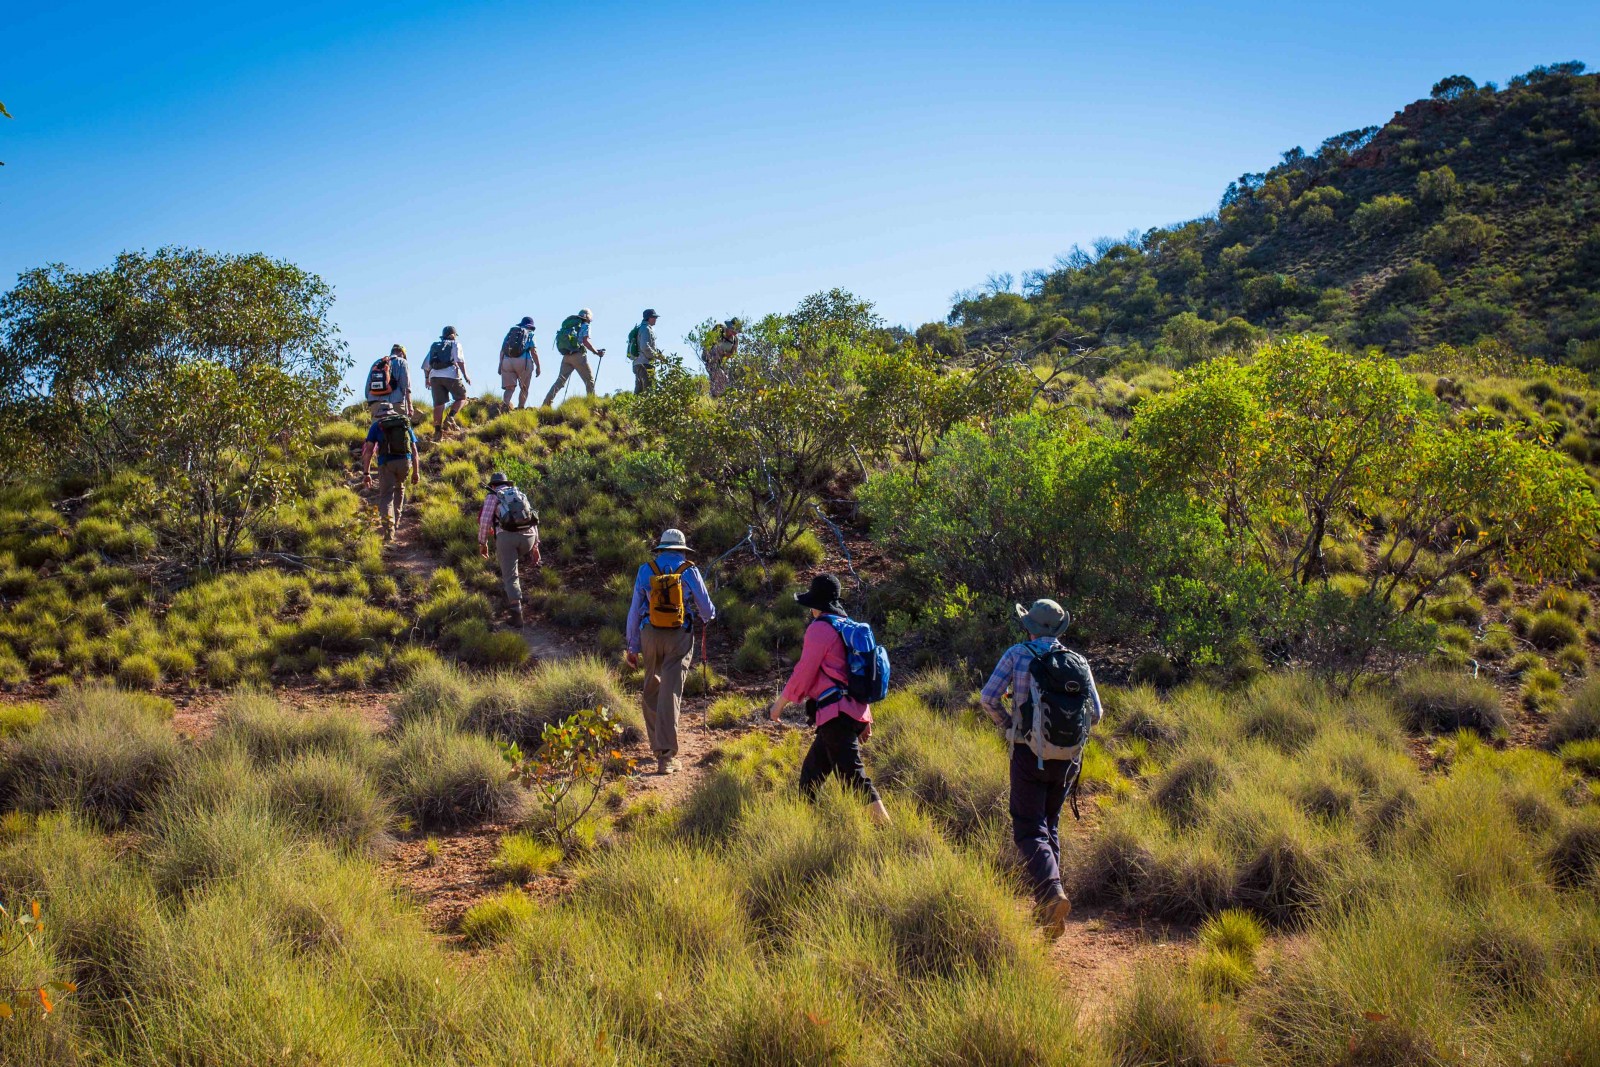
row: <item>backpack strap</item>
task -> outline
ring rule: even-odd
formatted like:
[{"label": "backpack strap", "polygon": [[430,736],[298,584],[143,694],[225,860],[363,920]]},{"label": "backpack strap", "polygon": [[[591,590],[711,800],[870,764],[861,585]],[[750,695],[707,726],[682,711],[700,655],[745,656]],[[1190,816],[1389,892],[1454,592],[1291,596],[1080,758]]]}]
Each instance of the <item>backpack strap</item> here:
[{"label": "backpack strap", "polygon": [[659,577],[662,576],[662,572],[655,561],[651,560],[646,563],[653,576]]},{"label": "backpack strap", "polygon": [[692,563],[686,559],[681,565],[672,572],[676,575],[682,575],[692,568]]}]

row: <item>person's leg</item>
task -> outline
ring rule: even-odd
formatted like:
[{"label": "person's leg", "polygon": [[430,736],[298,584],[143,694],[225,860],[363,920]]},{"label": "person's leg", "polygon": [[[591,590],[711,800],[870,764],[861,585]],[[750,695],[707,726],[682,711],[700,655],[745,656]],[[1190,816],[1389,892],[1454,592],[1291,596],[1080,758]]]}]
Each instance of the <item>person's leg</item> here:
[{"label": "person's leg", "polygon": [[1048,779],[1045,786],[1045,812],[1049,848],[1057,870],[1057,877],[1054,888],[1060,890],[1061,849],[1059,835],[1059,826],[1061,811],[1066,798],[1068,774],[1071,761],[1047,761]]},{"label": "person's leg", "polygon": [[572,372],[573,366],[563,357],[557,376],[545,398],[542,406],[551,407],[556,397],[565,386]]},{"label": "person's leg", "polygon": [[446,423],[452,425],[456,424],[457,415],[466,402],[466,384],[458,378],[451,381],[450,393],[454,400],[446,417]]},{"label": "person's leg", "polygon": [[799,784],[802,794],[808,797],[812,797],[833,768],[828,747],[820,727],[814,734],[813,739],[800,767]]},{"label": "person's leg", "polygon": [[502,580],[502,585],[508,606],[515,613],[519,612],[521,604],[521,590],[519,564],[524,551],[526,535],[517,531],[498,530],[496,534],[496,556]]},{"label": "person's leg", "polygon": [[677,730],[686,675],[693,656],[693,633],[687,629],[679,628],[674,630],[660,632],[665,644],[660,667],[660,683],[657,698],[657,732],[655,741],[658,757],[669,761],[675,758],[678,752]]},{"label": "person's leg", "polygon": [[445,410],[449,400],[449,388],[447,382],[441,379],[430,379],[429,386],[432,402],[432,410],[434,433],[436,439],[442,432],[442,427]]},{"label": "person's leg", "polygon": [[577,358],[576,370],[584,384],[589,397],[595,396],[595,381],[593,371],[588,362],[586,355],[581,354]]},{"label": "person's leg", "polygon": [[1025,746],[1014,745],[1011,752],[1009,810],[1013,825],[1013,839],[1024,863],[1037,901],[1043,903],[1060,890],[1060,873],[1055,854],[1050,846],[1047,812],[1047,783],[1041,780],[1035,757]]},{"label": "person's leg", "polygon": [[518,396],[517,409],[524,409],[532,386],[533,376],[533,362],[531,357],[524,357],[518,361]]},{"label": "person's leg", "polygon": [[517,375],[515,367],[515,361],[505,360],[501,362],[500,376],[504,402],[509,408],[517,383]]},{"label": "person's leg", "polygon": [[875,786],[866,773],[860,745],[860,735],[864,728],[862,724],[841,712],[821,728],[818,733],[827,732],[833,772],[849,787],[861,793],[872,803],[878,803],[880,798]]},{"label": "person's leg", "polygon": [[394,470],[395,464],[391,461],[378,464],[378,507],[382,537],[386,542],[393,536],[396,524],[395,498],[403,491],[397,481]]},{"label": "person's leg", "polygon": [[664,659],[668,651],[666,638],[671,636],[646,624],[641,627],[641,662],[644,673],[642,700],[647,736],[654,756],[659,760],[662,754],[661,731],[658,717],[662,679],[661,673]]}]

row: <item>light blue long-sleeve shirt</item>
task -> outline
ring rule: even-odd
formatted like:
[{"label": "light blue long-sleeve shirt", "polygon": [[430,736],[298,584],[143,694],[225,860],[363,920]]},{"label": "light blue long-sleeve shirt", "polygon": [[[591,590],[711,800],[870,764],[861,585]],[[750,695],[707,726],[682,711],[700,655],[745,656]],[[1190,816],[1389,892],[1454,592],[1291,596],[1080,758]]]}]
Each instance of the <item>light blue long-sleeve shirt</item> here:
[{"label": "light blue long-sleeve shirt", "polygon": [[390,375],[393,387],[388,394],[375,394],[368,391],[365,398],[368,402],[387,401],[401,407],[411,393],[409,381],[409,373],[406,360],[394,355],[385,358],[391,359]]},{"label": "light blue long-sleeve shirt", "polygon": [[[630,652],[639,653],[642,625],[647,617],[651,579],[653,575],[649,564],[640,565],[634,585],[627,621],[627,647]],[[685,606],[690,617],[709,622],[715,619],[716,612],[703,578],[697,567],[691,566],[681,575],[684,585],[689,594],[689,601]],[[663,573],[675,570],[687,560],[683,554],[671,551],[662,551],[655,556],[655,564]]]}]

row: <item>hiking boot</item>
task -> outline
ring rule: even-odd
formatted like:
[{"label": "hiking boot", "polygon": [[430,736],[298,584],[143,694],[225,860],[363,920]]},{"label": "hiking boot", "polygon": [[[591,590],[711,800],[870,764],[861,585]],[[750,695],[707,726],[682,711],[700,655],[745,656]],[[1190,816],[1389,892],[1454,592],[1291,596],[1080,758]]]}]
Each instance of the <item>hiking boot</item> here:
[{"label": "hiking boot", "polygon": [[1044,929],[1048,937],[1054,939],[1062,933],[1071,910],[1070,899],[1062,892],[1058,890],[1056,894],[1042,902],[1036,908],[1036,919]]},{"label": "hiking boot", "polygon": [[516,627],[520,629],[525,626],[525,618],[523,609],[521,605],[517,605],[512,610],[510,614],[511,620]]},{"label": "hiking boot", "polygon": [[670,775],[678,772],[681,768],[680,761],[674,757],[658,757],[658,775]]}]

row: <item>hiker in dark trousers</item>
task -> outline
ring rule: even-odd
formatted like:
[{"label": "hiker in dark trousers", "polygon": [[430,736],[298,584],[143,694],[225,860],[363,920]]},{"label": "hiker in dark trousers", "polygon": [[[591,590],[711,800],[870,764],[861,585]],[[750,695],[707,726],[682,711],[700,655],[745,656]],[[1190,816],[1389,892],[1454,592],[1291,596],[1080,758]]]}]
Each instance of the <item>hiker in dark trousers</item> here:
[{"label": "hiker in dark trousers", "polygon": [[426,360],[426,370],[433,403],[433,422],[435,437],[441,436],[445,430],[456,428],[456,418],[466,399],[466,389],[471,383],[465,366],[460,343],[455,328],[446,326],[442,332],[440,340],[433,342]]},{"label": "hiker in dark trousers", "polygon": [[770,718],[778,722],[788,704],[803,702],[815,725],[815,736],[800,768],[800,789],[811,796],[830,773],[868,798],[874,818],[884,823],[891,821],[877,789],[866,773],[860,743],[871,735],[871,708],[846,694],[848,655],[844,640],[824,616],[849,617],[840,599],[842,586],[836,577],[826,574],[815,577],[808,592],[795,595],[796,602],[811,609],[813,620],[805,630],[802,653],[787,684],[771,705]]},{"label": "hiker in dark trousers", "polygon": [[[1006,649],[980,693],[980,703],[992,721],[1006,729],[1010,748],[1010,782],[1009,805],[1015,843],[1023,859],[1034,890],[1038,919],[1054,934],[1059,934],[1072,907],[1062,887],[1059,824],[1061,809],[1080,769],[1082,744],[1087,740],[1087,728],[1099,722],[1104,713],[1087,663],[1057,640],[1070,624],[1070,616],[1055,600],[1039,599],[1026,610],[1016,604],[1017,617],[1030,639]],[[1040,716],[1033,706],[1035,694],[1046,701],[1033,669],[1035,659],[1063,652],[1080,670],[1082,691],[1074,694],[1086,720],[1074,758],[1044,758],[1031,746],[1029,726]],[[1012,695],[1011,708],[1002,706],[1007,691]]]},{"label": "hiker in dark trousers", "polygon": [[648,739],[657,761],[659,774],[671,774],[679,769],[677,731],[685,680],[694,652],[694,623],[697,617],[703,626],[716,619],[715,609],[701,573],[688,558],[691,551],[681,530],[669,528],[662,533],[652,561],[638,568],[626,623],[627,661],[631,667],[644,667],[642,700]]},{"label": "hiker in dark trousers", "polygon": [[408,471],[412,486],[419,481],[419,464],[417,442],[408,418],[390,402],[380,402],[372,407],[373,420],[365,439],[362,451],[363,489],[372,486],[371,465],[376,457],[379,474],[379,509],[383,540],[387,543],[393,541],[405,504],[405,484]]},{"label": "hiker in dark trousers", "polygon": [[406,362],[407,355],[403,346],[397,343],[392,346],[389,354],[373,364],[369,372],[364,395],[371,413],[376,417],[376,409],[379,404],[387,402],[408,417],[414,414],[408,368]]},{"label": "hiker in dark trousers", "polygon": [[488,559],[491,534],[510,617],[519,628],[525,624],[519,567],[525,562],[536,568],[542,564],[538,531],[538,515],[523,492],[502,472],[493,472],[486,486],[487,494],[480,510],[478,535],[480,556]]}]

